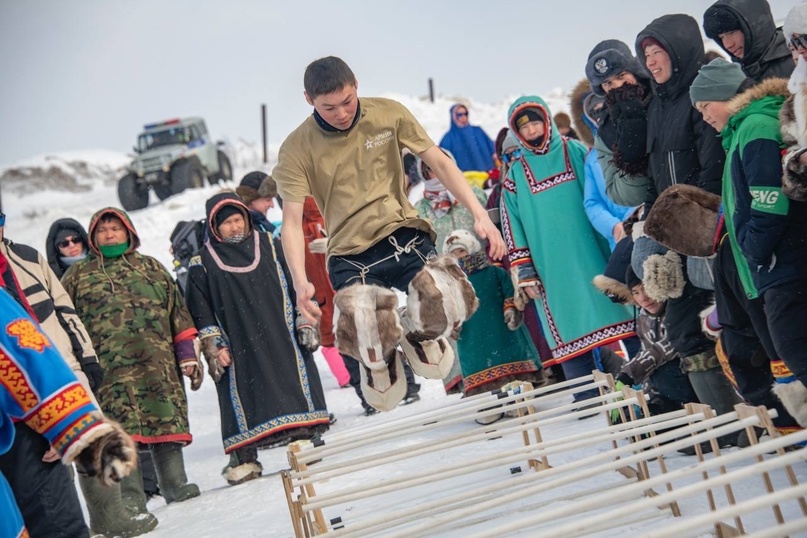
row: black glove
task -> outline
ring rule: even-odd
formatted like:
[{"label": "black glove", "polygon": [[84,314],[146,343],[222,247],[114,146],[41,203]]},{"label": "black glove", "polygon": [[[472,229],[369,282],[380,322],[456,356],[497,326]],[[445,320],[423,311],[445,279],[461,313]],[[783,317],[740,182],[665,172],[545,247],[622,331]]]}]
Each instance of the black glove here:
[{"label": "black glove", "polygon": [[615,102],[609,106],[609,112],[613,120],[619,123],[619,121],[626,119],[631,119],[646,118],[646,111],[641,100],[637,98],[631,98]]},{"label": "black glove", "polygon": [[81,365],[82,370],[88,379],[90,387],[93,393],[97,393],[97,392],[101,385],[104,377],[104,370],[98,362],[87,362]]}]

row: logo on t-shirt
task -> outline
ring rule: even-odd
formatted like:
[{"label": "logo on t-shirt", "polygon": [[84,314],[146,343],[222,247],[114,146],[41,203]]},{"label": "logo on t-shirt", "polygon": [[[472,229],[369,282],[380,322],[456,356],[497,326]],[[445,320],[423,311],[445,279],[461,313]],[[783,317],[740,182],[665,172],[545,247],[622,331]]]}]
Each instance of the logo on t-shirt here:
[{"label": "logo on t-shirt", "polygon": [[365,145],[366,149],[368,150],[386,145],[393,140],[393,135],[392,131],[388,130],[382,133],[378,134],[373,137],[366,140]]}]

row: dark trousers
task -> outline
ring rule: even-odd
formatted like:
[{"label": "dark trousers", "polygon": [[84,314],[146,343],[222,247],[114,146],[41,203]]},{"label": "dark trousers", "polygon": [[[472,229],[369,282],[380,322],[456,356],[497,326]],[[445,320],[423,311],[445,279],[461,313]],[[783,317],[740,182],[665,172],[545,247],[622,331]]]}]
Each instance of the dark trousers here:
[{"label": "dark trousers", "polygon": [[775,381],[770,366],[770,359],[778,357],[768,328],[769,322],[761,299],[749,299],[741,283],[729,241],[725,239],[719,247],[714,265],[716,307],[719,321],[722,326],[721,340],[741,396],[752,405],[776,409],[778,416],[773,423],[779,427],[790,427],[798,424],[786,410],[780,400],[770,391]]},{"label": "dark trousers", "polygon": [[771,338],[777,355],[788,367],[797,379],[807,386],[807,328],[804,323],[807,318],[807,279],[788,283],[766,290],[763,295],[765,313]]},{"label": "dark trousers", "polygon": [[[328,272],[333,288],[337,291],[349,286],[357,284],[375,285],[407,291],[409,283],[425,264],[424,259],[428,259],[436,255],[436,251],[428,233],[411,228],[400,228],[362,253],[348,256],[332,256],[328,262]],[[366,410],[368,406],[360,390],[360,366],[355,358],[343,354],[346,366],[351,376],[350,383],[357,393]],[[407,397],[416,394],[420,388],[408,363],[404,362],[404,367],[407,384]],[[410,245],[409,252],[400,252],[395,245],[403,248]]]},{"label": "dark trousers", "polygon": [[8,481],[31,538],[86,538],[89,532],[84,520],[78,496],[68,468],[59,461],[47,464],[40,459],[50,448],[46,439],[23,423],[15,423],[15,439],[9,451],[0,457],[0,470]]},{"label": "dark trousers", "polygon": [[[562,369],[566,380],[570,380],[592,374],[592,371],[598,369],[593,351],[587,351],[581,355],[565,361],[561,364]],[[574,394],[574,401],[579,401],[595,397],[599,395],[598,389],[591,389]]]},{"label": "dark trousers", "polygon": [[[345,256],[332,256],[328,262],[328,272],[333,288],[337,291],[348,286],[360,283],[398,289],[406,293],[410,282],[425,264],[424,260],[436,256],[436,251],[428,234],[412,228],[401,228],[360,254]],[[398,252],[393,242],[403,248],[415,240],[409,252]],[[366,273],[362,276],[362,267],[367,267]]]}]

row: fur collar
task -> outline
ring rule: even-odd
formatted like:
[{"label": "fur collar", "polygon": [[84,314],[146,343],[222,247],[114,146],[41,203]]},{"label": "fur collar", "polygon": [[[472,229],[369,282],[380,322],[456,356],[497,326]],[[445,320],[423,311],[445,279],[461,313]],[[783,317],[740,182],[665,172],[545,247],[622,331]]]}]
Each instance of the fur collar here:
[{"label": "fur collar", "polygon": [[574,128],[579,137],[587,146],[592,147],[594,144],[594,138],[590,129],[583,119],[584,112],[583,107],[583,99],[587,93],[591,93],[591,86],[588,79],[581,79],[570,94],[570,107]]},{"label": "fur collar", "polygon": [[788,80],[784,78],[770,78],[762,81],[736,96],[729,101],[729,115],[733,116],[745,109],[752,102],[768,96],[778,96],[789,97],[790,93],[788,89]]}]

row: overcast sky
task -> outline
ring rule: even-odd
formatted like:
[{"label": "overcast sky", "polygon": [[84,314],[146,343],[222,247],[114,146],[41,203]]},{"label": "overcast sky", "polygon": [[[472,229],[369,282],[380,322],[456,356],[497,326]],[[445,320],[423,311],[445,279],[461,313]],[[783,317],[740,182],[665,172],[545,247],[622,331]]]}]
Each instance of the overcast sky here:
[{"label": "overcast sky", "polygon": [[[279,142],[311,112],[302,95],[302,77],[306,65],[316,58],[334,54],[348,61],[359,79],[359,94],[367,96],[391,92],[416,96],[427,94],[427,78],[434,77],[436,92],[492,102],[517,94],[546,92],[555,87],[569,88],[584,75],[585,58],[596,43],[606,38],[620,38],[632,47],[636,34],[654,18],[673,11],[692,14],[699,22],[711,1],[569,0],[503,2],[492,0],[333,1],[211,0],[0,0],[0,164],[9,164],[46,152],[100,148],[129,152],[143,124],[176,116],[203,115],[213,136],[260,141],[259,105],[268,104],[270,142]],[[780,22],[797,0],[771,0],[773,14]]]}]

